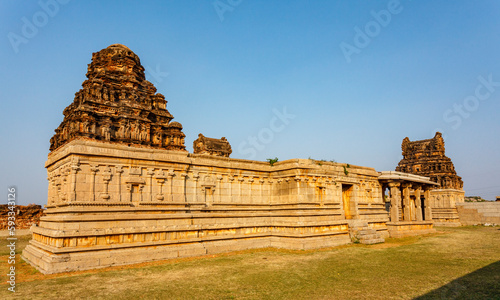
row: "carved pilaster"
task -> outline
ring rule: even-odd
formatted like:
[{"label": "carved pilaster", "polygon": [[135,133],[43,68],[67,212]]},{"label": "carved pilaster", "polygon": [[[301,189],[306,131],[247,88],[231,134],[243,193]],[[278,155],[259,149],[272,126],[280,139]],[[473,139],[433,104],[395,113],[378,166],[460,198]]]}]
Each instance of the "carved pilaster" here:
[{"label": "carved pilaster", "polygon": [[101,194],[101,198],[105,200],[109,200],[110,198],[110,196],[108,192],[108,186],[112,176],[110,167],[109,166],[104,169],[102,176],[104,184],[104,193]]},{"label": "carved pilaster", "polygon": [[95,184],[96,174],[99,170],[99,169],[98,165],[95,165],[91,164],[90,167],[91,177],[90,190],[91,200],[93,203],[96,199],[95,194]]},{"label": "carved pilaster", "polygon": [[182,179],[183,185],[182,189],[183,199],[184,202],[187,202],[187,196],[186,189],[188,174],[186,173],[181,173],[180,175]]},{"label": "carved pilaster", "polygon": [[221,203],[222,186],[222,181],[223,177],[221,175],[217,175],[217,183],[218,181],[217,188],[218,202]]},{"label": "carved pilaster", "polygon": [[273,199],[273,185],[274,181],[270,178],[268,180],[268,198],[269,204],[272,204],[274,202]]},{"label": "carved pilaster", "polygon": [[293,179],[296,181],[297,195],[297,203],[300,203],[302,200],[301,185],[301,181],[302,181],[300,177],[298,176],[297,176]]},{"label": "carved pilaster", "polygon": [[147,198],[149,202],[152,202],[153,200],[153,182],[154,168],[148,168],[146,173],[147,177],[148,187],[148,193]]},{"label": "carved pilaster", "polygon": [[229,201],[232,202],[233,202],[233,187],[234,177],[233,175],[229,175],[228,177],[229,185]]},{"label": "carved pilaster", "polygon": [[237,202],[241,203],[242,201],[242,184],[244,180],[244,177],[238,177],[239,187],[238,196],[238,200]]},{"label": "carved pilaster", "polygon": [[193,175],[193,179],[195,182],[195,187],[194,200],[195,202],[199,202],[198,197],[198,185],[199,177],[200,177],[198,173],[194,173]]},{"label": "carved pilaster", "polygon": [[173,202],[174,198],[173,197],[173,177],[176,175],[173,170],[169,170],[167,176],[169,183],[170,181],[169,187],[170,185],[170,188],[168,192],[169,196],[169,201],[172,202]]},{"label": "carved pilaster", "polygon": [[118,175],[118,187],[117,185],[118,191],[118,202],[121,202],[122,200],[122,190],[121,192],[122,186],[122,173],[124,172],[123,167],[124,166],[119,165],[117,166],[115,166],[115,171]]},{"label": "carved pilaster", "polygon": [[260,197],[260,201],[258,202],[262,203],[265,203],[264,199],[263,190],[263,185],[265,181],[263,178],[260,178],[259,180],[260,186],[259,185],[260,192],[259,190]]}]

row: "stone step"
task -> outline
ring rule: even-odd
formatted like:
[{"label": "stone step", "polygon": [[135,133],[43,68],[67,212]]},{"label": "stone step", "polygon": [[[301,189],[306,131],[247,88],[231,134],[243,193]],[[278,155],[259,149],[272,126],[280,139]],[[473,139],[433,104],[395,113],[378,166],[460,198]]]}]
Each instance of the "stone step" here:
[{"label": "stone step", "polygon": [[380,238],[380,235],[378,234],[368,234],[366,235],[357,235],[356,237],[361,241],[365,240],[376,239]]},{"label": "stone step", "polygon": [[385,239],[381,238],[374,238],[372,239],[364,240],[360,240],[361,245],[362,244],[369,245],[373,244],[384,243],[385,241]]},{"label": "stone step", "polygon": [[378,233],[377,232],[376,230],[372,229],[363,229],[365,230],[359,230],[357,233],[357,235],[374,234]]}]

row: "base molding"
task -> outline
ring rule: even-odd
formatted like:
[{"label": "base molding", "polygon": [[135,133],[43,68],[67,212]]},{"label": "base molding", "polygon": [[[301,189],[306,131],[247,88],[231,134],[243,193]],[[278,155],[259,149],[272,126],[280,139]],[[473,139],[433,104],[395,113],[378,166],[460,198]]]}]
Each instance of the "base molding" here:
[{"label": "base molding", "polygon": [[413,221],[411,222],[393,222],[395,223],[390,222],[386,224],[387,226],[390,237],[397,238],[419,235],[427,234],[437,232],[433,226],[434,225],[432,221]]},{"label": "base molding", "polygon": [[313,237],[287,237],[273,236],[249,238],[234,240],[218,240],[156,246],[149,246],[129,248],[66,253],[55,254],[44,250],[31,243],[22,252],[21,258],[44,274],[49,274],[93,269],[171,259],[187,257],[201,256],[211,254],[262,248],[278,248],[294,250],[301,250],[325,248],[348,244],[351,240],[347,232],[341,234]]}]

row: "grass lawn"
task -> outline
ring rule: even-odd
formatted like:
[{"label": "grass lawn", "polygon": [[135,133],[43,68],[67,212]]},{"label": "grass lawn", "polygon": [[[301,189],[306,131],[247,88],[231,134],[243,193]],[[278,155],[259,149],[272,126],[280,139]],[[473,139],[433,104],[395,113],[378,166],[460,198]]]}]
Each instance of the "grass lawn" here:
[{"label": "grass lawn", "polygon": [[[4,279],[0,285],[0,299],[78,299],[82,298],[105,299],[415,299],[500,299],[500,227],[478,227],[438,228],[438,233],[426,236],[397,239],[389,239],[383,244],[369,246],[356,244],[312,251],[291,251],[275,249],[259,249],[193,258],[181,259],[88,271],[49,275],[43,275],[21,260],[16,264],[17,276],[16,294],[9,292],[5,280],[7,272],[7,252],[5,237],[0,244],[0,271]],[[18,248],[22,249],[28,241],[24,238],[18,241]]]}]

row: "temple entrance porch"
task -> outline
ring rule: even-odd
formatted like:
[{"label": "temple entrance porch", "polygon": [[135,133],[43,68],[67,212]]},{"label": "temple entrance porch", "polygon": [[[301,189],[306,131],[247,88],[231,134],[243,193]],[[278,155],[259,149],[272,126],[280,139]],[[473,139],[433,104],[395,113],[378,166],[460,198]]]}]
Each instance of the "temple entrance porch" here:
[{"label": "temple entrance porch", "polygon": [[430,189],[438,184],[431,181],[426,177],[406,173],[389,171],[379,173],[379,181],[382,186],[383,197],[389,205],[389,214],[390,222],[387,223],[388,230],[391,237],[397,237],[427,233],[433,232],[432,210],[430,206]]}]

